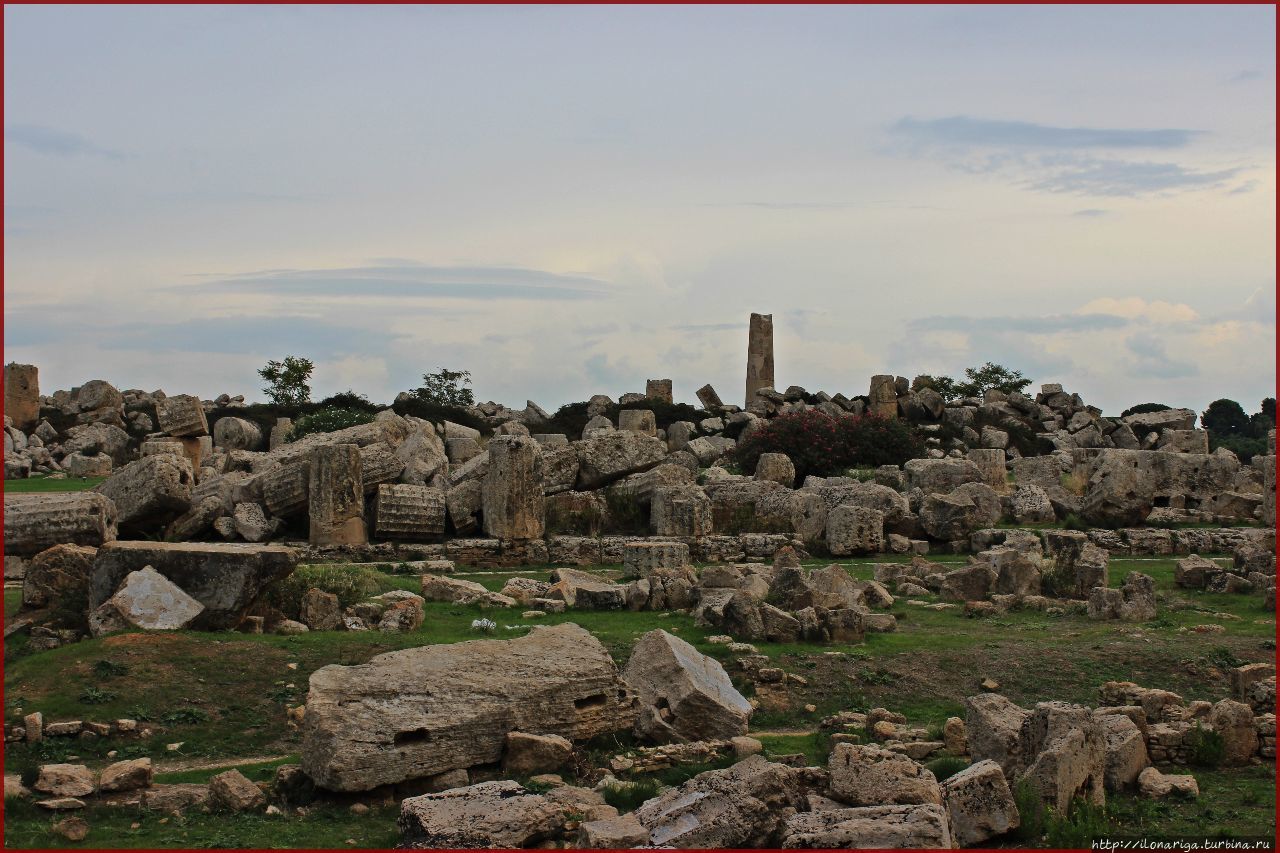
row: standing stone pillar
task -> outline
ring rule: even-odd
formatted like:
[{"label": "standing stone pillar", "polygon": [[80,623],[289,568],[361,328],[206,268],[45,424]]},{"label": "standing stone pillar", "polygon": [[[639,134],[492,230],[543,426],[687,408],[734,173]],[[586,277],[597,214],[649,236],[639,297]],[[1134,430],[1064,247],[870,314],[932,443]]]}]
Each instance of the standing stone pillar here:
[{"label": "standing stone pillar", "polygon": [[543,537],[545,522],[545,508],[541,450],[538,442],[527,436],[496,436],[488,443],[489,465],[482,484],[481,497],[484,530],[490,536],[507,540],[535,539]]},{"label": "standing stone pillar", "polygon": [[1262,522],[1265,526],[1274,527],[1276,522],[1276,455],[1262,456],[1263,488]]},{"label": "standing stone pillar", "polygon": [[755,398],[757,389],[774,387],[774,360],[772,315],[752,313],[750,319],[745,394],[745,405],[749,405]]},{"label": "standing stone pillar", "polygon": [[646,385],[646,396],[647,398],[660,400],[667,403],[673,403],[672,379],[648,379]]},{"label": "standing stone pillar", "polygon": [[11,363],[4,367],[4,414],[12,420],[13,426],[25,433],[33,432],[38,422],[40,403],[38,381],[38,370],[36,366]]},{"label": "standing stone pillar", "polygon": [[353,444],[318,446],[311,452],[308,491],[310,529],[309,542],[314,545],[363,544],[368,541],[364,518],[364,499],[361,458],[358,445]]},{"label": "standing stone pillar", "polygon": [[869,413],[875,416],[891,419],[895,419],[898,413],[897,392],[895,384],[895,377],[891,375],[876,375],[871,378],[869,394]]}]

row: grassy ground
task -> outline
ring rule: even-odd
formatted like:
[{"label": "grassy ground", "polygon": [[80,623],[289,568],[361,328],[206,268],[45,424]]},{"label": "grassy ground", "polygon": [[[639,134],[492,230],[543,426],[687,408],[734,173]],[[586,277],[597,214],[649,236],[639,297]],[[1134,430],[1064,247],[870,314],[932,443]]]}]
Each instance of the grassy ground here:
[{"label": "grassy ground", "polygon": [[47,477],[32,477],[24,479],[4,480],[3,491],[7,493],[43,493],[81,491],[93,488],[104,481],[105,477],[76,478],[68,476],[64,479],[51,479]]},{"label": "grassy ground", "polygon": [[[297,755],[300,735],[287,724],[286,707],[304,702],[310,673],[327,664],[355,664],[394,649],[475,639],[471,622],[485,615],[499,624],[493,637],[519,637],[533,625],[574,621],[593,632],[621,665],[638,637],[655,627],[669,630],[721,661],[745,695],[753,690],[724,646],[706,642],[710,632],[683,614],[578,611],[523,621],[518,610],[490,610],[432,602],[420,630],[406,634],[317,632],[291,637],[226,633],[121,634],[34,654],[18,636],[6,643],[4,715],[9,724],[36,709],[48,720],[136,718],[153,733],[135,741],[86,742],[51,738],[38,745],[12,744],[6,749],[5,772],[30,774],[38,764],[65,760],[103,766],[111,749],[121,758],[151,755],[163,774],[177,762],[242,759],[253,778],[267,778],[282,759],[249,765],[256,757]],[[869,635],[862,645],[756,644],[777,665],[808,680],[792,690],[790,708],[757,710],[751,725],[771,754],[805,753],[815,764],[825,761],[827,741],[815,733],[817,722],[834,711],[882,706],[904,712],[914,725],[940,726],[987,677],[1000,681],[1002,693],[1025,705],[1052,698],[1094,704],[1102,681],[1127,680],[1173,690],[1192,700],[1228,697],[1227,668],[1240,663],[1274,659],[1274,614],[1263,611],[1260,597],[1215,595],[1174,589],[1172,559],[1114,559],[1110,583],[1118,586],[1130,570],[1154,576],[1162,604],[1159,618],[1143,624],[1093,622],[1081,616],[1052,617],[1038,612],[1015,612],[984,619],[965,618],[957,608],[935,612],[898,599],[891,610],[900,618],[896,633]],[[386,846],[395,841],[392,809],[360,817],[344,809],[323,807],[302,816],[221,818],[199,814],[167,821],[132,810],[90,809],[91,843],[124,846],[352,846]],[[1197,802],[1151,805],[1118,795],[1112,802],[1115,828],[1178,834],[1208,832],[1211,826],[1235,827],[1242,835],[1274,822],[1274,767],[1196,773],[1205,795]],[[55,846],[50,816],[20,803],[6,810],[5,844]],[[546,567],[527,567],[519,571],[460,572],[496,591],[512,576],[546,577]],[[379,589],[417,589],[417,576],[381,573]],[[221,769],[182,770],[162,781],[201,781]],[[843,563],[854,577],[871,578],[875,560]],[[6,590],[5,613],[11,614],[19,603],[14,590]],[[1189,627],[1220,624],[1221,633],[1196,633]],[[616,577],[619,567],[596,568]]]}]

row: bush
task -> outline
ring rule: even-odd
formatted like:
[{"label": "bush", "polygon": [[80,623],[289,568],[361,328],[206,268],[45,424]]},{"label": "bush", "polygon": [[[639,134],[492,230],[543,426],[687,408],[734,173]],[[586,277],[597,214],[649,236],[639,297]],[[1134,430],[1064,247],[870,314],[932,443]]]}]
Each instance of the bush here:
[{"label": "bush", "polygon": [[370,402],[366,396],[358,394],[351,389],[331,396],[322,400],[317,404],[320,409],[336,408],[367,412],[373,414],[387,407]]},{"label": "bush", "polygon": [[1210,437],[1210,452],[1220,448],[1225,448],[1236,454],[1242,464],[1248,465],[1254,456],[1267,454],[1267,442],[1265,438],[1254,438],[1242,435],[1234,435],[1221,437],[1211,432]]},{"label": "bush", "polygon": [[870,415],[835,418],[815,410],[781,414],[753,431],[735,447],[728,458],[748,472],[753,472],[763,452],[785,453],[794,464],[799,482],[809,475],[828,476],[841,473],[852,467],[874,467],[887,464],[898,465],[923,454],[923,443],[907,422]]},{"label": "bush", "polygon": [[311,434],[332,432],[360,424],[371,423],[374,419],[374,414],[370,411],[342,408],[326,408],[303,416],[294,422],[287,439],[291,442]]},{"label": "bush", "polygon": [[383,579],[380,573],[372,568],[339,564],[306,564],[298,566],[292,574],[268,588],[266,602],[280,611],[289,619],[298,619],[302,598],[312,587],[338,596],[340,607],[344,608],[379,594],[383,589]]},{"label": "bush", "polygon": [[402,416],[412,416],[438,424],[447,421],[476,429],[487,435],[492,433],[492,428],[481,418],[470,411],[462,408],[430,402],[414,396],[399,399],[392,406],[393,411]]},{"label": "bush", "polygon": [[1137,414],[1169,410],[1171,407],[1167,405],[1158,403],[1141,403],[1124,410],[1120,416],[1122,418]]},{"label": "bush", "polygon": [[966,759],[953,756],[943,756],[929,762],[924,766],[937,777],[938,782],[942,782],[970,766]]},{"label": "bush", "polygon": [[1046,808],[1036,788],[1025,779],[1017,783],[1014,789],[1014,799],[1020,820],[1019,826],[1014,830],[1013,835],[1015,839],[1031,842],[1038,842],[1045,833],[1047,819]]},{"label": "bush", "polygon": [[1076,799],[1071,804],[1065,816],[1051,811],[1047,823],[1047,840],[1049,848],[1060,849],[1090,849],[1096,839],[1107,836],[1111,833],[1104,806],[1091,804],[1081,799]]},{"label": "bush", "polygon": [[1191,765],[1199,767],[1214,768],[1220,766],[1225,757],[1225,743],[1221,734],[1211,729],[1201,727],[1197,721],[1192,728],[1184,734],[1183,742],[1187,751],[1188,761]]}]

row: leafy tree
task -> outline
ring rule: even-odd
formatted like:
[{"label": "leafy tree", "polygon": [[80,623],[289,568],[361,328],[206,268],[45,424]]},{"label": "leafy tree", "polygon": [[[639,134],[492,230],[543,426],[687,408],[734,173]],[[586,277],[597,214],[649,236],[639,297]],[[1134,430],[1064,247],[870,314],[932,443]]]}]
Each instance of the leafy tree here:
[{"label": "leafy tree", "polygon": [[474,405],[474,397],[471,387],[471,375],[469,371],[456,371],[443,368],[437,373],[423,374],[423,387],[413,390],[413,395],[422,401],[440,406],[463,407]]},{"label": "leafy tree", "polygon": [[1276,418],[1275,414],[1276,402],[1275,398],[1265,398],[1261,403],[1259,412],[1254,414],[1250,418],[1249,435],[1258,439],[1266,439],[1268,432],[1276,427]]},{"label": "leafy tree", "polygon": [[1201,425],[1212,434],[1221,437],[1244,435],[1250,426],[1250,420],[1238,402],[1224,398],[1212,402],[1206,411],[1201,414]]},{"label": "leafy tree", "polygon": [[360,409],[329,407],[298,417],[287,437],[287,441],[291,442],[311,434],[332,432],[360,424],[373,422],[374,416],[372,412]]},{"label": "leafy tree", "polygon": [[1269,397],[1262,400],[1260,406],[1260,413],[1270,420],[1274,426],[1276,419],[1276,398]]},{"label": "leafy tree", "polygon": [[941,395],[945,401],[950,401],[958,396],[956,389],[956,382],[952,377],[942,376],[920,375],[912,381],[911,391],[918,392],[928,387]]},{"label": "leafy tree", "polygon": [[311,390],[308,381],[314,368],[313,362],[306,358],[286,356],[283,361],[269,361],[266,366],[258,371],[259,375],[270,384],[263,389],[270,400],[278,406],[295,406],[309,403]]},{"label": "leafy tree", "polygon": [[1120,416],[1123,418],[1131,415],[1152,412],[1169,410],[1171,407],[1167,405],[1158,403],[1142,403],[1131,407],[1123,411]]},{"label": "leafy tree", "polygon": [[1024,377],[1020,371],[1012,370],[991,362],[987,362],[979,368],[965,368],[966,381],[957,383],[954,388],[957,397],[981,397],[987,390],[998,390],[1006,393],[1021,392],[1031,384],[1031,380]]}]

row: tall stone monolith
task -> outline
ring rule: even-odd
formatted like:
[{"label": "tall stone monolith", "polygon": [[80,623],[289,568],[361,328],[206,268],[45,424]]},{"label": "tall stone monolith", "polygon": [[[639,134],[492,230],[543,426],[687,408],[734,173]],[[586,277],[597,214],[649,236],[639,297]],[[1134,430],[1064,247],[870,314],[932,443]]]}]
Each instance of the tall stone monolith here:
[{"label": "tall stone monolith", "polygon": [[36,366],[11,363],[4,367],[4,414],[11,419],[13,426],[25,433],[33,432],[38,422],[40,402],[38,382],[38,370]]},{"label": "tall stone monolith", "polygon": [[482,486],[482,509],[484,530],[488,535],[501,539],[533,539],[542,537],[545,527],[545,509],[541,451],[539,444],[529,436],[495,436],[488,444],[489,464]]},{"label": "tall stone monolith", "polygon": [[310,531],[309,540],[312,545],[362,544],[367,543],[367,532],[364,519],[364,496],[360,448],[354,444],[319,445],[311,452],[308,497]]},{"label": "tall stone monolith", "polygon": [[772,315],[752,313],[750,317],[745,392],[745,405],[749,405],[755,398],[757,389],[774,387],[774,360]]}]

